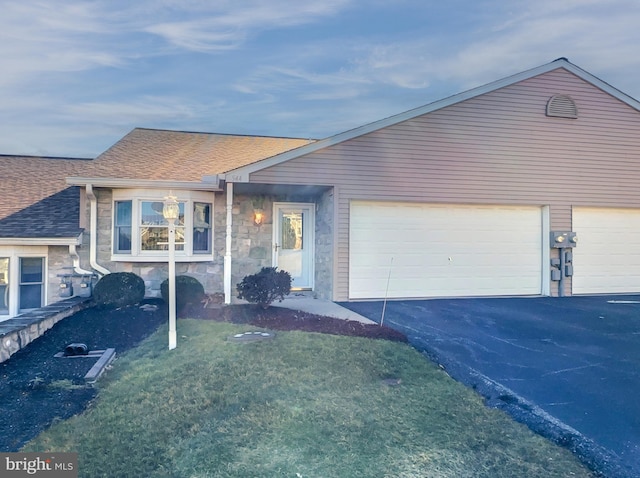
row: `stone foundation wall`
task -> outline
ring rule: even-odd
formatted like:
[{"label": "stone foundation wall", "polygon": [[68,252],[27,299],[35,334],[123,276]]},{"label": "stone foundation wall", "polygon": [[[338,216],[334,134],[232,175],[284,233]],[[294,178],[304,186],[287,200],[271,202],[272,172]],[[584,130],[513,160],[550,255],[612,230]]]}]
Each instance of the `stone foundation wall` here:
[{"label": "stone foundation wall", "polygon": [[6,361],[11,356],[41,336],[58,322],[67,317],[74,314],[86,307],[86,300],[75,298],[68,301],[59,302],[56,304],[0,322],[0,363]]}]

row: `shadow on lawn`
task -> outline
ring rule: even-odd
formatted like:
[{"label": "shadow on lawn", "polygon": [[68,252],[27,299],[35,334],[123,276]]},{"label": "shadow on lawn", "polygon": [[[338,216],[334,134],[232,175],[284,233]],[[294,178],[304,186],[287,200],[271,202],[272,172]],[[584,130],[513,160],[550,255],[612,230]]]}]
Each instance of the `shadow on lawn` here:
[{"label": "shadow on lawn", "polygon": [[[84,376],[98,359],[92,358],[55,358],[55,354],[71,343],[85,343],[91,351],[115,347],[117,354],[121,354],[134,347],[165,323],[168,316],[166,306],[162,300],[146,300],[141,305],[156,305],[150,308],[138,305],[119,309],[87,308],[59,322],[41,337],[0,365],[0,416],[0,452],[18,451],[22,446],[56,421],[65,419],[82,412],[98,392],[93,386],[84,384]],[[194,307],[181,312],[180,317],[231,322],[275,330],[297,330],[407,342],[406,336],[390,328],[319,316],[298,311],[276,307],[264,309],[251,305],[236,305],[214,308]]]}]

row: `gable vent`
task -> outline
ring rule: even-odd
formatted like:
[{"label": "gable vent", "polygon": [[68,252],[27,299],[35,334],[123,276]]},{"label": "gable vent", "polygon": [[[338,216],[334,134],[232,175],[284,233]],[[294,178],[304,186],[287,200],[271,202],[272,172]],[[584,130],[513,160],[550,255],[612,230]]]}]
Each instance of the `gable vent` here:
[{"label": "gable vent", "polygon": [[566,95],[555,95],[548,100],[546,111],[546,116],[553,117],[571,118],[573,119],[578,118],[577,107],[573,99]]}]

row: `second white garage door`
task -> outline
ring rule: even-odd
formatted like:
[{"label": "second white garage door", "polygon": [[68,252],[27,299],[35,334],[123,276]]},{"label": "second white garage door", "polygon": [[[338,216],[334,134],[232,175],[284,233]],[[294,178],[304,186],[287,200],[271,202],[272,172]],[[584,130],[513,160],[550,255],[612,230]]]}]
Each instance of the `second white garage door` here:
[{"label": "second white garage door", "polygon": [[573,252],[574,273],[572,288],[573,294],[590,293],[613,293],[640,292],[640,209],[574,208],[572,218],[574,230],[578,239],[577,245]]},{"label": "second white garage door", "polygon": [[350,208],[349,295],[351,299],[402,298],[507,295],[536,295],[542,293],[542,244],[543,216],[541,207],[446,205],[353,201]]}]

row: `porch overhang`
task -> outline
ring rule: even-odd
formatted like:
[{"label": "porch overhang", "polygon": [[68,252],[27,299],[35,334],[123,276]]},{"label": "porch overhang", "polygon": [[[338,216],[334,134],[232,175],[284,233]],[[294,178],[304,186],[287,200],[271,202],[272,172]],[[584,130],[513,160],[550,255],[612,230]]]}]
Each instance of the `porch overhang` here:
[{"label": "porch overhang", "polygon": [[257,194],[262,195],[273,195],[271,196],[285,195],[290,198],[295,198],[299,200],[312,197],[317,196],[334,187],[330,185],[315,185],[293,184],[275,184],[253,183],[234,183],[234,194],[240,194],[253,195]]}]

